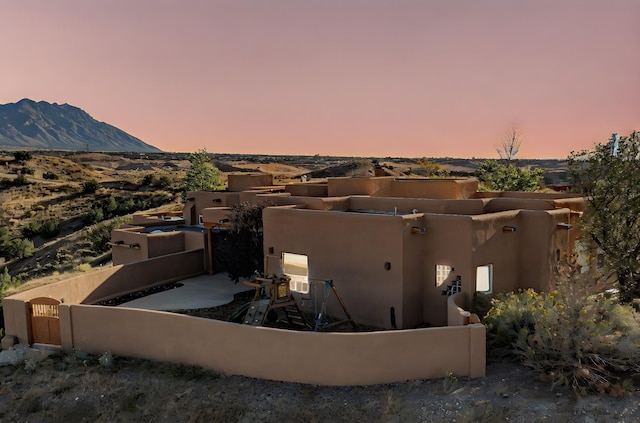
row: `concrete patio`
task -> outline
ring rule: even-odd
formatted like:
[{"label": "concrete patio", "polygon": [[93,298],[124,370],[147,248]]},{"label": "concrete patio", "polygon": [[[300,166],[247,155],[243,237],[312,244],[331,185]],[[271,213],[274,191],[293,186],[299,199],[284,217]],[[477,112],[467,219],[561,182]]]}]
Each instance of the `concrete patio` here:
[{"label": "concrete patio", "polygon": [[183,286],[154,294],[119,305],[121,307],[144,309],[149,310],[168,311],[186,309],[197,309],[214,307],[230,303],[233,299],[235,294],[242,292],[254,290],[240,282],[236,283],[230,279],[225,272],[212,275],[206,274],[180,281]]}]

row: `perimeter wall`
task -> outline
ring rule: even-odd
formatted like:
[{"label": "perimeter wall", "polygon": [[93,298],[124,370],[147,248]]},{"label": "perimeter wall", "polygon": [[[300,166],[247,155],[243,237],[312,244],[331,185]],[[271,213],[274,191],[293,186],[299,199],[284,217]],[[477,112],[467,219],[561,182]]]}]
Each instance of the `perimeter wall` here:
[{"label": "perimeter wall", "polygon": [[117,355],[196,365],[222,373],[273,380],[322,385],[364,385],[443,377],[449,372],[459,376],[480,377],[485,375],[486,352],[485,327],[481,324],[396,331],[344,333],[301,332],[243,325],[164,312],[122,308],[61,304],[59,307],[63,350],[70,352],[75,350],[99,355],[107,351]]}]

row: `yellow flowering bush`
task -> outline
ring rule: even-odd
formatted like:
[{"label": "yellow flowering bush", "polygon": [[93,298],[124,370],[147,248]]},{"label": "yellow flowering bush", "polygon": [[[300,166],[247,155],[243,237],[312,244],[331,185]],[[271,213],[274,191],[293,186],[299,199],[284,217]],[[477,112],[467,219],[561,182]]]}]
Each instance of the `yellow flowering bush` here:
[{"label": "yellow flowering bush", "polygon": [[536,292],[530,289],[496,296],[492,301],[492,307],[484,320],[487,330],[487,346],[490,354],[517,358],[541,377],[557,385],[571,386],[577,393],[596,392],[605,392],[618,396],[633,387],[633,378],[640,374],[640,315],[630,306],[618,304],[611,296],[602,293],[589,294],[584,285],[570,279],[558,284],[558,290],[548,293]]}]

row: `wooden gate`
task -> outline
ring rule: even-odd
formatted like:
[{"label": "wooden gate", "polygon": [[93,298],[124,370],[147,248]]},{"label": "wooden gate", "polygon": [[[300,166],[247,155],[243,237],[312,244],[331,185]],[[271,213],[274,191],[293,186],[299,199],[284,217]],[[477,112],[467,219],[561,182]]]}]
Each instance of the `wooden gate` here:
[{"label": "wooden gate", "polygon": [[39,297],[29,301],[29,306],[31,317],[31,324],[33,339],[34,343],[61,345],[60,327],[58,309],[58,305],[62,302],[56,299],[47,297]]}]

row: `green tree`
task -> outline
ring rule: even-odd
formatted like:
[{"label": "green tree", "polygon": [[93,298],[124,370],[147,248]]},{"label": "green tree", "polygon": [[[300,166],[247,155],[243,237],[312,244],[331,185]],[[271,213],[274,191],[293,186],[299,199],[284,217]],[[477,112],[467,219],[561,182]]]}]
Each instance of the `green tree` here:
[{"label": "green tree", "polygon": [[7,259],[29,257],[33,255],[34,245],[31,240],[13,237],[12,235],[6,227],[0,227],[0,257],[3,257]]},{"label": "green tree", "polygon": [[263,238],[263,226],[262,211],[266,204],[254,205],[245,202],[232,207],[230,221],[231,227],[222,241],[217,253],[220,255],[221,266],[228,272],[231,279],[237,282],[242,277],[250,277],[256,272],[262,272],[264,265]]},{"label": "green tree", "polygon": [[83,194],[90,194],[94,193],[99,189],[100,185],[98,181],[94,179],[93,179],[83,183],[82,186],[83,190],[82,191]]},{"label": "green tree", "polygon": [[190,191],[211,191],[224,188],[224,183],[222,179],[221,172],[216,167],[212,165],[210,157],[205,148],[192,153],[189,157],[190,165],[186,175],[183,196],[186,199],[186,193]]},{"label": "green tree", "polygon": [[589,235],[602,252],[606,269],[612,272],[617,281],[620,302],[627,303],[640,296],[640,133],[634,132],[626,137],[618,137],[616,133],[607,144],[598,144],[590,151],[573,152],[568,158],[569,170],[574,180],[576,189],[587,198],[587,208],[582,220],[585,233]]},{"label": "green tree", "polygon": [[487,189],[501,191],[535,191],[541,188],[540,183],[544,174],[544,170],[539,168],[533,169],[524,169],[517,167],[513,162],[502,163],[495,160],[486,160],[481,163],[477,173],[479,179]]}]

